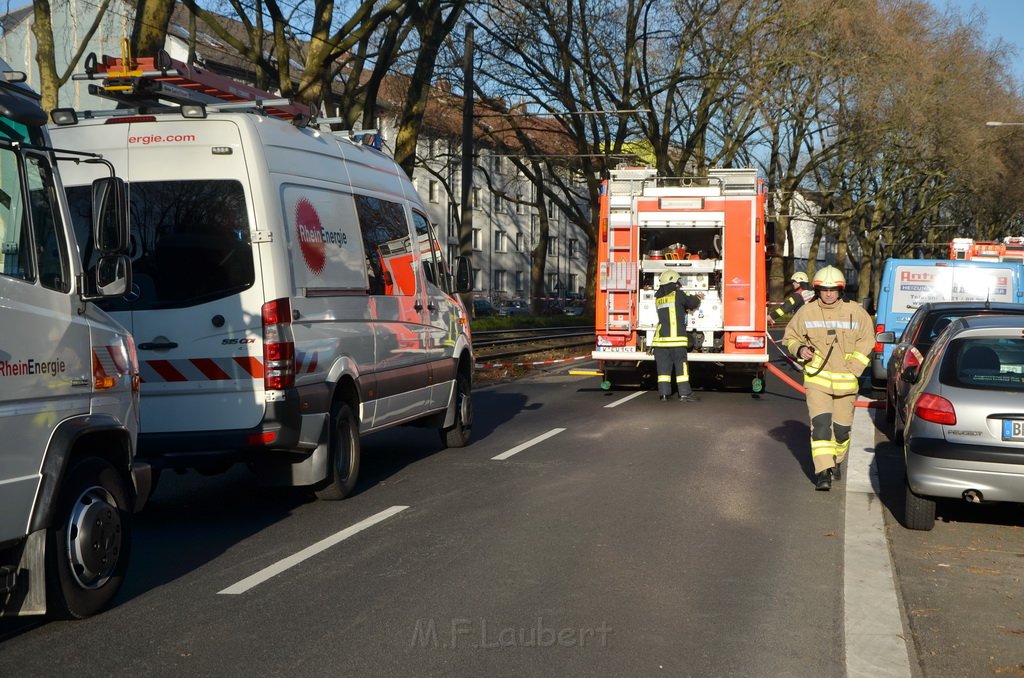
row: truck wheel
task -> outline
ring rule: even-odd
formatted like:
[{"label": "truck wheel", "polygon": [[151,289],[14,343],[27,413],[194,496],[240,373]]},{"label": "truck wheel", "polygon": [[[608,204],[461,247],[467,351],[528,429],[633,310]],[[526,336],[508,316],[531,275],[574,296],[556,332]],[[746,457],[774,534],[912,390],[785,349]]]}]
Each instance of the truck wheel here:
[{"label": "truck wheel", "polygon": [[905,487],[905,503],[904,524],[908,529],[928,531],[934,529],[936,512],[936,501],[914,494],[907,483]]},{"label": "truck wheel", "polygon": [[350,495],[356,484],[358,476],[360,459],[360,444],[357,423],[350,407],[345,403],[339,403],[335,408],[330,419],[329,444],[330,464],[327,478],[324,484],[315,490],[316,496],[322,500],[341,500]]},{"label": "truck wheel", "polygon": [[457,448],[464,447],[469,441],[471,434],[472,420],[473,416],[471,388],[468,378],[463,375],[458,375],[456,384],[455,423],[450,427],[440,429],[440,435],[442,446],[449,448]]},{"label": "truck wheel", "polygon": [[106,460],[93,457],[76,462],[66,476],[61,488],[53,524],[47,534],[47,567],[48,611],[55,617],[67,619],[83,618],[96,613],[108,604],[121,586],[129,559],[132,515],[128,492],[123,476]]}]

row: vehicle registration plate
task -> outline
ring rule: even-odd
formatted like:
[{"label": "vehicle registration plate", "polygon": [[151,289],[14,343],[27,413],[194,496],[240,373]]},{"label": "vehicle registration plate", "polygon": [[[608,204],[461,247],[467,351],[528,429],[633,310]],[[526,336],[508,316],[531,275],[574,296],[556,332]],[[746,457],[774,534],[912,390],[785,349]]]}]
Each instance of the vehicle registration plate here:
[{"label": "vehicle registration plate", "polygon": [[1024,441],[1024,420],[1010,419],[1003,419],[1002,440]]}]

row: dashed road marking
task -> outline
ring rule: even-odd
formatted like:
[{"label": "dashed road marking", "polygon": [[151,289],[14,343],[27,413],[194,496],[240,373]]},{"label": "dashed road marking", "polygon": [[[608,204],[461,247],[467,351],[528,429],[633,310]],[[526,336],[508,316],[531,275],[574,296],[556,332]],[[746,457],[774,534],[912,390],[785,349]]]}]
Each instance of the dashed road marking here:
[{"label": "dashed road marking", "polygon": [[645,394],[647,391],[637,391],[604,406],[606,408],[612,408],[622,404],[640,396]]},{"label": "dashed road marking", "polygon": [[351,526],[267,567],[229,587],[218,592],[218,594],[231,595],[241,594],[271,578],[338,543],[370,527],[387,519],[408,508],[408,506],[393,506]]},{"label": "dashed road marking", "polygon": [[492,460],[504,460],[522,451],[566,430],[565,428],[556,428],[523,443],[492,458]]}]

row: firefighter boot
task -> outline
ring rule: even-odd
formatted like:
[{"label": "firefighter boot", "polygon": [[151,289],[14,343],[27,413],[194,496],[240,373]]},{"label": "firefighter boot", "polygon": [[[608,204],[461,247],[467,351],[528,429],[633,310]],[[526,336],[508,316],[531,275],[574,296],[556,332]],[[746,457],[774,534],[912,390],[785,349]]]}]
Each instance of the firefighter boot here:
[{"label": "firefighter boot", "polygon": [[831,489],[832,481],[832,469],[826,469],[826,470],[816,473],[815,478],[815,491],[828,491]]},{"label": "firefighter boot", "polygon": [[842,462],[837,461],[839,460],[834,455],[834,467],[832,471],[832,478],[837,481],[842,480]]}]

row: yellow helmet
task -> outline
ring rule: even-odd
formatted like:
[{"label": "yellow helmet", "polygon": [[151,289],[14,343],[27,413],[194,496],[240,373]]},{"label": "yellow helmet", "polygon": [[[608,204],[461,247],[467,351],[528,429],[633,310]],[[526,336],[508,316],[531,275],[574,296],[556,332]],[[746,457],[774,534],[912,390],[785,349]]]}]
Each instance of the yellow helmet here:
[{"label": "yellow helmet", "polygon": [[792,282],[805,283],[809,281],[808,277],[806,273],[801,271],[797,271],[799,272],[794,272],[790,279]]},{"label": "yellow helmet", "polygon": [[679,280],[679,274],[674,271],[665,271],[660,274],[659,279],[659,283],[663,285],[675,283]]},{"label": "yellow helmet", "polygon": [[841,270],[833,266],[827,266],[815,273],[813,284],[814,288],[827,289],[843,289],[845,286],[845,277]]}]

